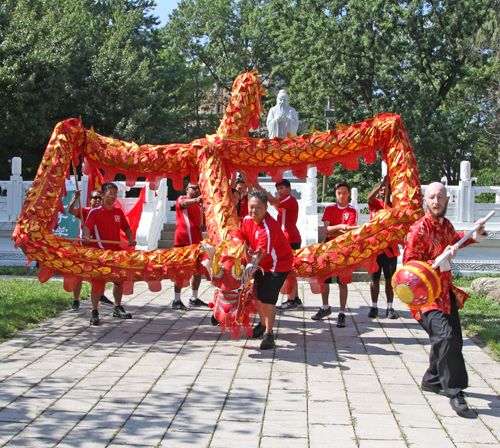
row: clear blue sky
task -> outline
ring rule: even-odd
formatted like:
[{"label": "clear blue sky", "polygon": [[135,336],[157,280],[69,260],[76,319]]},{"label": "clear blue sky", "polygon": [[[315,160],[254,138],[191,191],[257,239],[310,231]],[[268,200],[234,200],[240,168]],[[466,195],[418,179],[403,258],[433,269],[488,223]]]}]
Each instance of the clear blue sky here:
[{"label": "clear blue sky", "polygon": [[168,21],[168,17],[172,10],[176,8],[179,0],[155,0],[157,4],[156,8],[152,12],[155,16],[159,16],[161,22],[160,26],[164,26]]}]

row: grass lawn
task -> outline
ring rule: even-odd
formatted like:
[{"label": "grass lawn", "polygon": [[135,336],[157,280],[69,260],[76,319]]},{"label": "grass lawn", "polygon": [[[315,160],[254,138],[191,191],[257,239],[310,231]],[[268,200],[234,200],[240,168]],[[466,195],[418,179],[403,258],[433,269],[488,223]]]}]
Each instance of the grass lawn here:
[{"label": "grass lawn", "polygon": [[486,298],[486,296],[468,292],[472,297],[466,301],[464,308],[460,311],[460,315],[462,326],[469,336],[476,336],[483,340],[492,351],[500,358],[500,305],[492,300]]},{"label": "grass lawn", "polygon": [[[484,341],[489,349],[491,349],[500,359],[500,304],[492,300],[487,299],[485,295],[478,294],[468,291],[468,293],[471,297],[466,302],[464,308],[460,311],[460,315],[462,326],[468,335],[478,337]],[[453,284],[459,288],[466,287],[470,287],[471,283],[476,277],[453,277]],[[500,277],[499,275],[483,275],[480,277]]]},{"label": "grass lawn", "polygon": [[39,268],[34,267],[30,267],[26,268],[23,266],[0,266],[0,275],[4,275],[27,276],[37,276],[39,271]]},{"label": "grass lawn", "polygon": [[[18,279],[0,279],[0,341],[6,340],[22,330],[36,326],[39,322],[58,315],[61,311],[69,309],[73,302],[73,294],[65,291],[63,287],[63,282],[55,280],[42,284],[38,280]],[[90,295],[90,285],[84,281],[82,292],[82,298]]]}]

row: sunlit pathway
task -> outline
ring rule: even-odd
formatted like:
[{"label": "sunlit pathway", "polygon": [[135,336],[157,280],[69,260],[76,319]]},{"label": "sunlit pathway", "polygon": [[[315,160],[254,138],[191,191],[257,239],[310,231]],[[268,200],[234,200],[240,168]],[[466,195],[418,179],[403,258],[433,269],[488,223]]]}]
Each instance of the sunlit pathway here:
[{"label": "sunlit pathway", "polygon": [[[275,351],[260,352],[260,341],[243,338],[234,341],[210,325],[210,313],[203,308],[183,312],[172,310],[173,284],[165,280],[163,292],[152,294],[143,283],[136,284],[134,295],[125,297],[126,309],[134,314],[133,320],[123,321],[112,317],[112,308],[100,305],[101,326],[89,327],[90,301],[83,302],[79,313],[69,311],[0,345],[0,446],[80,448],[101,447],[273,447],[379,447],[388,448],[411,447],[491,447],[500,444],[500,366],[470,339],[465,339],[464,351],[469,373],[468,403],[473,409],[470,419],[458,417],[448,404],[448,398],[420,391],[419,384],[428,362],[428,340],[425,333],[402,305],[395,303],[399,319],[368,319],[369,283],[354,283],[349,286],[347,327],[336,328],[337,306],[329,320],[314,322],[310,318],[320,304],[320,296],[311,294],[308,285],[303,285],[300,292],[305,310],[288,312],[277,319],[277,347]],[[214,291],[208,282],[203,282],[200,299],[209,302]],[[332,287],[330,303],[338,305],[338,292]],[[385,302],[380,299],[381,315],[385,316]],[[190,292],[185,290],[182,297],[186,303]]]}]

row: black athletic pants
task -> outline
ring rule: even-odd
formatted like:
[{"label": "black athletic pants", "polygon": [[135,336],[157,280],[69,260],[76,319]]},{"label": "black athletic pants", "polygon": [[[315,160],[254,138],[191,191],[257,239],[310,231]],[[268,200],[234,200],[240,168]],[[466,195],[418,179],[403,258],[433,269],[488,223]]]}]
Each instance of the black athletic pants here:
[{"label": "black athletic pants", "polygon": [[433,310],[426,313],[422,314],[422,318],[419,322],[429,336],[431,344],[431,348],[429,360],[429,367],[422,380],[422,384],[432,387],[442,389],[447,397],[453,397],[468,386],[468,377],[462,352],[463,341],[459,315],[454,294],[450,291],[451,313],[448,315],[439,310]]}]

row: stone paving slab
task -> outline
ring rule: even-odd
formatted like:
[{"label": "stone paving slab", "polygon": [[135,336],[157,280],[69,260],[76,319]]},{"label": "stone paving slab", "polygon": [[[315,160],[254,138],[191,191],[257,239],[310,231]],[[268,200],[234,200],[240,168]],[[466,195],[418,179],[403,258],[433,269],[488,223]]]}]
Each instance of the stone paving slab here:
[{"label": "stone paving slab", "polygon": [[[347,448],[490,447],[500,445],[500,365],[469,338],[464,340],[464,353],[469,373],[468,403],[472,409],[467,419],[458,417],[450,407],[447,398],[421,391],[419,384],[428,362],[429,342],[425,333],[401,304],[395,303],[398,320],[385,320],[384,297],[380,298],[381,318],[371,320],[367,316],[371,301],[368,283],[349,284],[347,328],[337,328],[338,290],[331,288],[331,301],[334,311],[329,319],[317,322],[310,319],[320,304],[320,296],[312,294],[306,284],[298,289],[305,308],[277,315],[276,324],[277,350],[264,352],[259,349],[260,341],[241,338],[235,341],[210,325],[209,309],[196,309],[184,312],[172,310],[173,284],[164,280],[162,292],[151,293],[143,282],[136,285],[134,294],[125,297],[125,308],[134,314],[133,320],[113,319],[110,306],[100,305],[102,324],[98,327],[89,327],[90,302],[83,301],[79,312],[68,311],[0,345],[0,446],[77,448],[128,447],[293,448],[342,446]],[[209,282],[202,282],[200,298],[208,302],[214,295]]]}]

